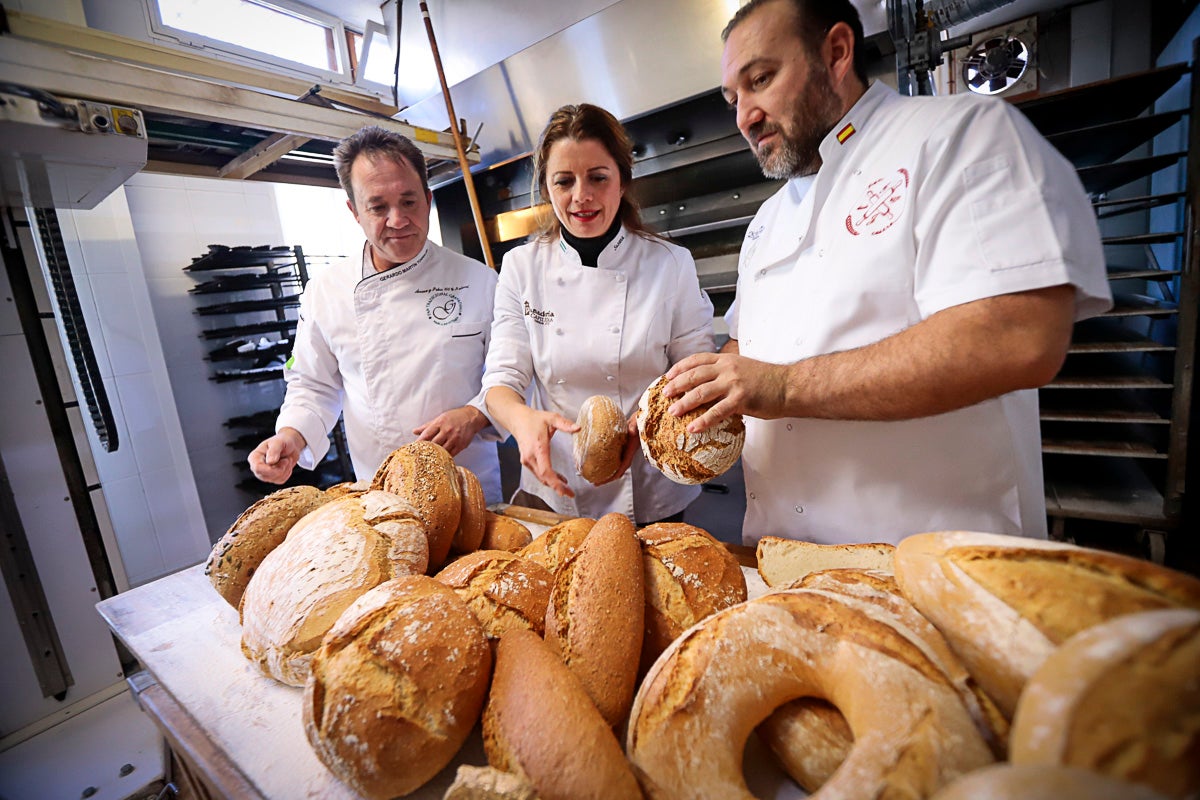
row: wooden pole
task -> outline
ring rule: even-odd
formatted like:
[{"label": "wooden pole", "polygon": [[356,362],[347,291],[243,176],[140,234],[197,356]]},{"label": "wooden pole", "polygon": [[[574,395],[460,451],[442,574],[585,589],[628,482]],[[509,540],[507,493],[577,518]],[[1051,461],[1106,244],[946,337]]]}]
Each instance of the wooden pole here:
[{"label": "wooden pole", "polygon": [[442,65],[426,1],[420,0],[419,5],[424,21],[449,119],[450,125],[472,213],[487,266],[496,269],[488,240],[481,210],[466,155],[462,132],[460,130]]}]

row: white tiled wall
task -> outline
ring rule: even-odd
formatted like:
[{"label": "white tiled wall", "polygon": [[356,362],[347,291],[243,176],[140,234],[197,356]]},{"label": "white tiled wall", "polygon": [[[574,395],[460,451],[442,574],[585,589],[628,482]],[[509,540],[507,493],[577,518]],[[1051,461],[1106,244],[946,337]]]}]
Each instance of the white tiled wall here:
[{"label": "white tiled wall", "polygon": [[[273,186],[264,182],[232,181],[141,173],[125,185],[130,215],[157,324],[157,332],[182,428],[182,433],[210,541],[220,536],[255,497],[234,488],[246,474],[235,466],[248,455],[225,445],[239,433],[223,426],[229,417],[278,407],[282,401],[281,383],[243,384],[239,382],[217,383],[209,379],[215,367],[204,359],[209,350],[221,343],[199,338],[203,329],[242,321],[232,317],[198,317],[194,311],[201,302],[218,302],[218,297],[198,298],[187,291],[212,275],[193,276],[182,269],[212,245],[291,245],[281,230]],[[170,486],[168,466],[156,463],[157,477]],[[139,388],[127,385],[130,394],[143,394]],[[153,505],[148,509],[153,522],[158,520]],[[137,441],[140,433],[136,428],[129,435]]]},{"label": "white tiled wall", "polygon": [[90,441],[94,472],[99,481],[125,573],[131,585],[138,585],[205,559],[210,545],[174,401],[124,191],[118,190],[93,210],[57,211],[75,285],[113,415],[119,446],[115,453],[105,452],[86,413],[84,426]]}]

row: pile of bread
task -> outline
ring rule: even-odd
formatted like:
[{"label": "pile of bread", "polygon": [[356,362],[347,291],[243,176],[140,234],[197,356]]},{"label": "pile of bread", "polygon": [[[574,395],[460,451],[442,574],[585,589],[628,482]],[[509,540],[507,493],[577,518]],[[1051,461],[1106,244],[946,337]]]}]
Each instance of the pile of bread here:
[{"label": "pile of bread", "polygon": [[309,742],[332,772],[366,798],[412,794],[450,764],[478,722],[489,767],[462,766],[445,798],[749,798],[741,761],[750,736],[762,738],[794,781],[817,796],[854,798],[1187,797],[1200,787],[1200,581],[1140,560],[1061,544],[971,533],[924,534],[890,545],[828,547],[763,538],[758,550],[759,571],[770,591],[748,602],[743,571],[727,549],[699,527],[663,523],[638,530],[622,515],[566,521],[534,539],[519,522],[486,512],[476,479],[435,444],[418,442],[395,451],[368,486],[281,490],[250,507],[215,547],[207,571],[218,591],[240,611],[243,653],[268,676],[304,688],[302,714]]}]

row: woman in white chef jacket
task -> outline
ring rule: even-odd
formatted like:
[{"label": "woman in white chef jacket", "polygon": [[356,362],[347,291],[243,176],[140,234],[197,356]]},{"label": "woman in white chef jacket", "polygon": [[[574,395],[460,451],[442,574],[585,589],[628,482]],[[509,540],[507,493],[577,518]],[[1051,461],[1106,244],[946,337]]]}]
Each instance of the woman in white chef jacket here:
[{"label": "woman in white chef jacket", "polygon": [[632,143],[620,123],[606,110],[583,103],[556,110],[541,135],[535,158],[535,185],[555,212],[539,237],[505,255],[496,291],[492,335],[483,383],[487,406],[496,424],[514,435],[522,457],[521,489],[563,515],[594,517],[620,511],[639,525],[674,518],[699,494],[699,487],[674,484],[643,459],[633,424],[625,464],[617,479],[595,487],[576,474],[572,446],[579,408],[588,396],[609,395],[631,420],[646,387],[676,362],[690,354],[713,351],[712,304],[699,285],[690,252],[648,232],[627,192],[632,176]]}]

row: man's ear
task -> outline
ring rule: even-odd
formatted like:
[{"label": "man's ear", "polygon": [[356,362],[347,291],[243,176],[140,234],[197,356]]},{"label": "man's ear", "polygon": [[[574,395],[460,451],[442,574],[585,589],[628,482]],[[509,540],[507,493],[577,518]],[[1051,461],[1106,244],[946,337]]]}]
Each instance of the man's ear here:
[{"label": "man's ear", "polygon": [[425,192],[428,206],[432,207],[432,193],[430,189],[426,187]]},{"label": "man's ear", "polygon": [[832,81],[836,88],[841,87],[848,78],[858,81],[854,73],[854,58],[855,38],[852,28],[844,22],[839,22],[831,27],[823,42],[822,53]]},{"label": "man's ear", "polygon": [[348,198],[346,202],[347,207],[351,212],[356,222],[357,222],[359,216],[352,201]]}]

